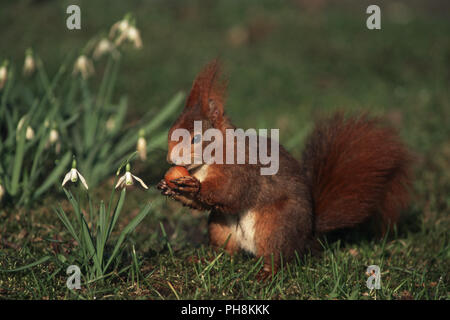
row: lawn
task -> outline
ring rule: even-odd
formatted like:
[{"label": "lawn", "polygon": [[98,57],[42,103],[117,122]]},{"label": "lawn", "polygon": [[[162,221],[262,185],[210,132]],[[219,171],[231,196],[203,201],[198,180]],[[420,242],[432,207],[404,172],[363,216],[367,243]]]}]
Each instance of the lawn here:
[{"label": "lawn", "polygon": [[[17,205],[11,197],[0,202],[0,299],[449,299],[450,155],[450,5],[444,1],[379,1],[382,13],[382,30],[366,29],[366,1],[277,1],[205,1],[71,1],[81,7],[81,30],[68,30],[65,24],[67,1],[22,1],[4,1],[0,6],[0,66],[4,58],[21,74],[25,51],[31,47],[42,60],[49,78],[53,79],[67,55],[78,56],[89,39],[101,32],[107,35],[111,26],[130,11],[142,36],[143,48],[138,50],[129,45],[123,49],[114,89],[110,93],[111,104],[118,107],[125,96],[128,107],[122,131],[111,142],[111,148],[144,121],[150,121],[167,108],[169,101],[180,92],[187,93],[197,72],[211,59],[220,56],[229,77],[227,112],[237,126],[245,128],[280,128],[280,142],[298,158],[315,119],[341,109],[351,112],[367,111],[380,116],[397,129],[416,157],[412,203],[399,226],[382,239],[358,230],[323,239],[324,250],[322,255],[291,261],[271,280],[262,283],[255,280],[262,262],[240,253],[232,259],[225,253],[212,253],[207,244],[207,212],[193,212],[162,196],[155,187],[170,165],[165,161],[165,141],[156,143],[145,159],[132,162],[133,173],[142,178],[150,188],[145,190],[136,185],[129,189],[112,238],[117,239],[121,231],[150,202],[150,211],[124,242],[119,263],[103,276],[89,279],[83,276],[81,290],[69,290],[66,286],[68,262],[77,245],[55,212],[59,203],[71,220],[74,212],[61,187],[65,172],[70,170],[70,163],[47,191],[26,205]],[[108,201],[117,169],[115,161],[88,194],[95,202]],[[149,143],[165,136],[182,105],[175,105],[175,111],[167,115],[146,138]],[[381,290],[371,290],[366,287],[368,265],[379,265],[381,270]],[[102,90],[99,74],[108,71],[104,64],[94,61],[96,75],[87,81],[93,96]],[[58,155],[49,154],[43,163],[50,171],[61,159],[64,151]],[[26,101],[28,82],[23,82],[14,101]],[[35,262],[48,255],[49,260],[21,271],[6,272]],[[87,194],[81,187],[70,186],[74,193]],[[49,98],[41,107],[44,113],[53,100]],[[70,117],[70,109],[65,107],[66,117]],[[90,146],[96,148],[95,137]]]}]

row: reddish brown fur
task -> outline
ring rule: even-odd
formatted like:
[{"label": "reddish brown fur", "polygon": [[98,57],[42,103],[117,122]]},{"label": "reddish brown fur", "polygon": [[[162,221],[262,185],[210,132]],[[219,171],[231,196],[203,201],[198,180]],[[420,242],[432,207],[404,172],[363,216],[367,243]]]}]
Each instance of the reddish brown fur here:
[{"label": "reddish brown fur", "polygon": [[210,237],[210,245],[214,248],[218,249],[223,247],[225,251],[232,255],[237,252],[239,248],[233,235],[233,231],[227,224],[225,216],[217,212],[211,212],[208,223],[208,229]]},{"label": "reddish brown fur", "polygon": [[381,126],[380,121],[376,119],[370,119],[365,115],[347,119],[341,114],[337,114],[331,120],[319,123],[310,138],[303,155],[303,169],[308,179],[308,183],[312,192],[316,222],[315,226],[318,233],[322,233],[340,228],[351,227],[362,222],[372,215],[379,213],[385,225],[398,221],[399,212],[406,207],[409,199],[408,188],[411,180],[409,168],[411,161],[411,157],[393,130]]},{"label": "reddish brown fur", "polygon": [[[261,164],[213,164],[208,166],[207,176],[201,182],[192,176],[186,181],[179,181],[173,190],[162,180],[159,187],[164,193],[192,208],[211,211],[209,223],[210,242],[213,247],[221,247],[231,234],[225,249],[232,254],[240,248],[235,235],[237,225],[230,224],[230,217],[239,222],[242,214],[251,211],[254,217],[254,243],[257,256],[264,256],[264,271],[271,271],[272,256],[275,269],[280,265],[280,254],[288,260],[296,252],[303,254],[315,248],[315,237],[331,230],[355,226],[371,216],[380,216],[385,227],[398,220],[399,213],[408,203],[408,188],[411,183],[410,171],[411,157],[393,130],[383,127],[378,119],[370,119],[365,115],[345,119],[342,114],[337,114],[332,119],[320,122],[308,140],[301,164],[281,146],[279,152],[279,172],[272,176],[261,176],[260,171]],[[194,120],[202,120],[203,129],[216,128],[224,132],[226,128],[235,128],[224,114],[225,82],[220,80],[220,67],[216,59],[204,69],[195,80],[184,110],[169,131],[169,155],[176,142],[170,142],[171,133],[178,128],[188,129],[192,136]],[[236,146],[227,146],[224,150],[224,157],[227,149]]]},{"label": "reddish brown fur", "polygon": [[[286,197],[275,200],[272,204],[256,210],[257,214],[255,224],[255,229],[259,231],[255,235],[255,239],[257,250],[257,256],[264,256],[264,271],[271,272],[272,260],[276,269],[280,264],[281,255],[285,257],[291,257],[296,249],[302,254],[304,249],[297,245],[306,242],[296,237],[286,237],[285,231],[287,226],[285,225],[290,223],[288,214],[296,210],[298,203],[294,200]],[[296,235],[302,237],[306,235]]]},{"label": "reddish brown fur", "polygon": [[223,108],[225,101],[225,95],[227,84],[222,75],[221,66],[217,58],[206,65],[202,71],[197,76],[194,82],[186,104],[187,107],[193,107],[198,104],[205,108],[207,107],[210,99],[214,100],[217,103]]},{"label": "reddish brown fur", "polygon": [[227,82],[223,79],[220,62],[216,59],[206,65],[204,69],[199,73],[194,82],[183,111],[169,131],[168,138],[168,155],[167,160],[170,162],[169,156],[173,148],[179,141],[171,141],[171,136],[174,129],[179,128],[183,128],[193,132],[194,126],[194,121],[199,120],[203,120],[203,130],[213,127],[219,129],[223,132],[228,128],[233,128],[229,120],[224,114],[224,106],[226,95]]}]

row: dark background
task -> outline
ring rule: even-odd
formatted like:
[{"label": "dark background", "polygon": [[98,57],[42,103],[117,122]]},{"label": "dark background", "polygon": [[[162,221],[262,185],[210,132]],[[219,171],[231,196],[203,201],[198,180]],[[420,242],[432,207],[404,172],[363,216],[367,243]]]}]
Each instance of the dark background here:
[{"label": "dark background", "polygon": [[[228,112],[239,127],[276,127],[281,129],[281,140],[285,142],[308,124],[313,116],[335,108],[356,109],[391,114],[396,120],[405,119],[401,124],[410,143],[424,152],[435,143],[443,142],[448,135],[447,127],[441,121],[449,118],[448,110],[449,52],[449,3],[445,1],[377,1],[382,13],[382,30],[366,29],[366,8],[372,2],[362,1],[293,0],[289,1],[198,1],[42,1],[3,1],[0,10],[0,53],[21,65],[26,48],[31,47],[42,57],[47,68],[55,70],[66,54],[76,52],[94,35],[102,31],[107,34],[111,25],[130,11],[135,17],[145,46],[139,51],[131,49],[124,56],[117,94],[126,93],[137,116],[149,108],[162,106],[178,90],[188,90],[195,75],[206,62],[216,57],[222,58],[229,78]],[[65,27],[66,7],[70,4],[78,4],[81,8],[81,30],[69,30]]]},{"label": "dark background", "polygon": [[[201,272],[206,265],[195,265],[186,258],[191,255],[204,256],[206,251],[206,213],[191,213],[173,201],[164,201],[156,190],[132,192],[126,206],[134,209],[149,199],[159,201],[155,210],[136,231],[133,240],[142,262],[141,271],[146,280],[138,286],[122,276],[91,287],[82,293],[84,298],[217,299],[448,299],[448,269],[450,254],[448,237],[450,197],[450,99],[449,95],[450,65],[450,1],[379,1],[275,0],[113,1],[82,1],[30,0],[2,1],[0,5],[0,59],[8,58],[20,69],[27,48],[31,47],[41,57],[50,73],[55,73],[67,53],[77,55],[88,40],[100,32],[108,33],[110,26],[130,12],[135,16],[144,44],[142,51],[128,47],[124,52],[115,97],[126,95],[130,102],[129,120],[139,119],[149,108],[162,108],[176,92],[189,90],[195,76],[205,63],[216,57],[221,57],[229,78],[227,111],[237,126],[247,128],[279,128],[281,142],[299,158],[307,133],[311,131],[314,119],[338,109],[384,116],[387,122],[394,126],[416,155],[414,194],[408,221],[394,238],[384,242],[364,237],[329,244],[322,257],[307,259],[270,285],[253,282],[254,260],[239,255],[234,262],[223,258],[205,278]],[[1,225],[4,238],[21,249],[9,249],[3,268],[23,265],[42,256],[47,248],[42,239],[59,233],[62,228],[51,210],[54,200],[51,196],[30,213],[9,214],[8,224]],[[0,280],[0,298],[74,298],[64,287],[65,275],[51,279],[47,276],[54,271],[51,265],[25,274],[3,274]],[[369,264],[381,264],[383,290],[367,292],[365,270]],[[66,7],[77,3],[81,8],[81,30],[66,29]],[[366,9],[372,3],[381,7],[381,30],[368,30]],[[162,158],[149,154],[153,165],[140,172],[147,182],[147,173],[163,172],[168,166]],[[160,233],[160,221],[164,225],[175,255],[169,254]],[[33,234],[25,233],[31,225],[39,231]],[[130,209],[123,219],[137,213]]]}]

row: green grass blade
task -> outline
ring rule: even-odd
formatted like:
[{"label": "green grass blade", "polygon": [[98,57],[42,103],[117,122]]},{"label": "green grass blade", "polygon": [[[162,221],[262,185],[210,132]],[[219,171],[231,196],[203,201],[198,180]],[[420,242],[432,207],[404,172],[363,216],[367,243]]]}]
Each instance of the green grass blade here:
[{"label": "green grass blade", "polygon": [[23,158],[24,158],[25,144],[25,132],[29,121],[24,121],[24,123],[19,131],[19,138],[17,144],[12,174],[10,195],[14,196],[17,194],[19,186],[19,182],[21,174]]},{"label": "green grass blade", "polygon": [[[165,121],[172,115],[176,112],[181,102],[184,97],[184,93],[177,93],[169,102],[166,106],[164,106],[158,114],[147,124],[141,127],[148,134],[150,133]],[[124,136],[121,140],[116,146],[114,150],[114,157],[119,157],[126,152],[132,149],[135,145],[137,141],[138,137],[138,132],[134,132]]]},{"label": "green grass blade", "polygon": [[2,272],[16,272],[28,269],[38,265],[44,263],[50,259],[51,259],[51,256],[47,255],[36,261],[27,265],[15,269],[9,270],[0,270]]},{"label": "green grass blade", "polygon": [[82,234],[84,242],[84,244],[88,247],[86,247],[88,254],[89,252],[89,257],[91,257],[94,263],[94,265],[97,271],[97,274],[102,274],[102,269],[99,261],[97,257],[97,254],[96,249],[94,245],[93,239],[86,221],[83,214],[81,214],[82,228]]},{"label": "green grass blade", "polygon": [[106,271],[109,266],[113,261],[119,252],[119,250],[121,246],[127,235],[133,231],[137,226],[147,215],[150,211],[151,205],[151,203],[148,203],[141,211],[123,230],[120,235],[118,239],[111,255],[103,271],[106,272]]},{"label": "green grass blade", "polygon": [[79,244],[81,243],[79,238],[74,228],[63,209],[60,207],[54,210],[56,212],[58,217],[62,222],[66,228],[72,236]]},{"label": "green grass blade", "polygon": [[106,222],[106,210],[105,205],[103,201],[101,201],[99,218],[98,223],[98,231],[99,231],[96,236],[97,244],[97,253],[99,264],[102,265],[104,248],[106,241],[106,229],[107,231]]},{"label": "green grass blade", "polygon": [[107,240],[111,234],[114,228],[121,211],[123,206],[126,194],[126,189],[124,188],[121,192],[121,194],[115,209],[114,212],[113,216],[110,222],[107,233],[105,239],[106,242]]},{"label": "green grass blade", "polygon": [[67,167],[71,159],[71,152],[68,151],[62,158],[56,168],[51,172],[40,186],[35,192],[33,198],[34,199],[38,198],[40,196],[50,188],[61,176],[64,172],[64,171]]}]

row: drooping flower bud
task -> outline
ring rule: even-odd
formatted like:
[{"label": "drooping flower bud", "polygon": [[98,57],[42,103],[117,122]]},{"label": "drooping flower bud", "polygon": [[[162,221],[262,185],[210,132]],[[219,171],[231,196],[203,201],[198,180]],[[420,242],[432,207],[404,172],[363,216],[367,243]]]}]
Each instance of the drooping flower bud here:
[{"label": "drooping flower bud", "polygon": [[4,87],[6,83],[8,76],[8,70],[7,65],[8,67],[8,62],[9,61],[5,60],[0,68],[0,89],[1,91]]},{"label": "drooping flower bud", "polygon": [[29,76],[33,74],[35,70],[36,65],[35,62],[33,55],[32,49],[27,49],[24,64],[23,69],[23,73],[25,76]]},{"label": "drooping flower bud", "polygon": [[143,133],[145,133],[143,129],[142,128],[139,132],[139,137],[137,143],[137,149],[139,156],[139,158],[143,161],[145,161],[147,158],[147,143]]},{"label": "drooping flower bud", "polygon": [[2,184],[1,185],[1,180],[0,182],[0,201],[1,203],[3,196],[4,198],[5,190]]},{"label": "drooping flower bud", "polygon": [[98,59],[104,55],[109,53],[113,53],[113,57],[117,57],[119,54],[117,50],[115,48],[114,44],[106,38],[102,38],[98,43],[94,51],[93,56],[94,59]]},{"label": "drooping flower bud", "polygon": [[[34,137],[34,131],[31,126],[27,126],[25,136],[27,140],[32,140]],[[17,128],[17,140],[19,137],[19,133],[22,128],[24,123],[27,116],[23,116],[19,121]]]},{"label": "drooping flower bud", "polygon": [[73,72],[74,75],[81,73],[82,76],[85,80],[95,72],[94,67],[92,61],[85,56],[86,55],[83,55],[79,56],[74,65]]}]

